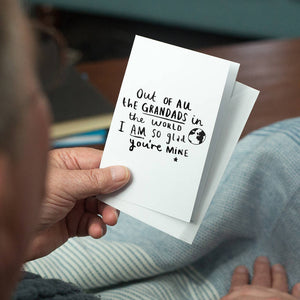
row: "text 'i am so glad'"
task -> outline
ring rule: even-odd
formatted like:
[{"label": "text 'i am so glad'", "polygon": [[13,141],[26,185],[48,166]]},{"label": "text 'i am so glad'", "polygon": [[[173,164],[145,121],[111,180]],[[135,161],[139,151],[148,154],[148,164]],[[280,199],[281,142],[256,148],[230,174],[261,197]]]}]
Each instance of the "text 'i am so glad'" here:
[{"label": "text 'i am so glad'", "polygon": [[[128,110],[127,120],[120,120],[119,132],[129,133],[129,151],[133,151],[139,148],[142,148],[188,158],[190,145],[199,145],[205,141],[205,134],[201,127],[203,126],[202,121],[192,113],[191,103],[180,99],[175,99],[168,97],[159,97],[154,90],[149,93],[140,88],[136,91],[135,100],[127,97],[123,97],[122,104],[123,108]],[[187,126],[192,129],[186,133],[185,126]],[[173,161],[177,161],[177,156]]]}]

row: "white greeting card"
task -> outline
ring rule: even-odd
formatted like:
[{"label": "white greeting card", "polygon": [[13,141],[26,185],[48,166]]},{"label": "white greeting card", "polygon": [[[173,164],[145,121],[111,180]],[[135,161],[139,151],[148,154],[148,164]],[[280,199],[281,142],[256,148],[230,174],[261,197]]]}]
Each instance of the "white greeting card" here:
[{"label": "white greeting card", "polygon": [[122,200],[189,222],[191,218],[197,194],[221,102],[227,102],[231,95],[237,74],[238,64],[196,52],[149,39],[136,36],[120,92],[101,163],[101,167],[117,164],[124,164],[130,169],[132,176],[132,182],[130,188],[124,190],[121,196]]},{"label": "white greeting card", "polygon": [[[216,149],[211,160],[213,161],[210,168],[206,171],[208,172],[205,186],[199,191],[193,213],[192,222],[185,222],[180,220],[139,206],[126,201],[121,200],[122,197],[109,197],[108,203],[125,213],[174,237],[182,240],[188,243],[192,243],[215,193],[226,167],[240,136],[259,93],[257,90],[236,82],[233,94],[230,100],[229,104],[226,108],[224,120],[226,125],[221,127],[220,136],[216,141]],[[122,194],[122,191],[117,193]]]},{"label": "white greeting card", "polygon": [[140,220],[182,240],[191,243],[210,203],[228,161],[258,94],[255,90],[235,82],[239,66],[235,63],[153,40],[136,36],[118,99],[100,167],[120,164],[128,167],[132,175],[132,182],[120,192],[98,198],[103,201]]}]

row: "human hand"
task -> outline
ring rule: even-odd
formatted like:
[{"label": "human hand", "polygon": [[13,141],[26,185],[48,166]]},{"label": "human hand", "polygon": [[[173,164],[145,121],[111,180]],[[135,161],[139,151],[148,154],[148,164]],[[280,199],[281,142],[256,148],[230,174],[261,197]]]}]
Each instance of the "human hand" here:
[{"label": "human hand", "polygon": [[261,299],[276,300],[295,300],[300,299],[300,283],[295,284],[290,295],[288,291],[287,275],[285,269],[280,264],[276,264],[271,267],[267,257],[261,256],[256,259],[254,266],[254,272],[251,284],[249,284],[249,272],[245,266],[239,266],[235,269],[233,274],[229,293],[220,300],[257,300]]},{"label": "human hand", "polygon": [[102,155],[102,151],[90,148],[68,148],[49,151],[48,172],[46,187],[46,197],[42,205],[39,223],[28,251],[27,260],[38,258],[48,254],[68,240],[69,237],[90,235],[94,238],[101,238],[106,232],[106,225],[116,225],[119,213],[116,209],[107,205],[95,198],[95,195],[102,194],[106,194],[117,190],[124,186],[129,180],[130,174],[127,168],[120,166],[116,166],[100,169],[99,166]]}]

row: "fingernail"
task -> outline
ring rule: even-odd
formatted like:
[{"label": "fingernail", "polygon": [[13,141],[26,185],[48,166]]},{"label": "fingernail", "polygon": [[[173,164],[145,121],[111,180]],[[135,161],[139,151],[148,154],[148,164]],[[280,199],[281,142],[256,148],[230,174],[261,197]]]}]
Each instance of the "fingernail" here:
[{"label": "fingernail", "polygon": [[274,271],[279,272],[284,272],[285,271],[282,265],[278,264],[274,264],[276,265],[272,265],[274,266],[272,267]]},{"label": "fingernail", "polygon": [[116,209],[114,212],[117,220],[118,220],[120,213],[120,211]]},{"label": "fingernail", "polygon": [[259,262],[265,263],[269,263],[269,261],[267,257],[265,256],[260,256],[258,257],[257,257],[256,261]]},{"label": "fingernail", "polygon": [[123,181],[128,178],[129,174],[129,170],[125,167],[121,166],[113,166],[109,169],[111,170],[111,174],[113,181],[118,182]]},{"label": "fingernail", "polygon": [[238,266],[237,268],[236,266],[235,272],[240,273],[247,273],[248,271],[246,267],[244,266]]}]

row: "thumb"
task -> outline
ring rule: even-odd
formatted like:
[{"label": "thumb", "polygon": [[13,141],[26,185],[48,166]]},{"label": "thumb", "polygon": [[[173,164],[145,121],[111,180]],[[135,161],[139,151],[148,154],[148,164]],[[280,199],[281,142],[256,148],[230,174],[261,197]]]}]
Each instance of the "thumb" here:
[{"label": "thumb", "polygon": [[77,170],[67,170],[65,176],[63,185],[63,189],[66,194],[77,200],[100,194],[105,194],[110,193],[119,189],[125,185],[129,181],[130,177],[130,173],[127,167],[121,166],[112,166],[105,168],[101,169]]}]

